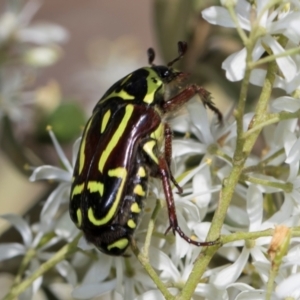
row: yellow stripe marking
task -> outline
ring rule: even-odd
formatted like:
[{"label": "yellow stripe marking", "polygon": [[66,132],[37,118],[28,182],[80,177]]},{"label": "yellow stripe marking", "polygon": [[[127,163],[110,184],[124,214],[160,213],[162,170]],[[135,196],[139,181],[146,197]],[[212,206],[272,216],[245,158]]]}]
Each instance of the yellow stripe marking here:
[{"label": "yellow stripe marking", "polygon": [[131,78],[132,74],[132,73],[128,75],[127,75],[121,83],[120,85],[122,86]]},{"label": "yellow stripe marking", "polygon": [[73,189],[71,198],[72,200],[74,196],[80,194],[81,194],[84,189],[84,183],[83,183],[79,185],[76,185]]},{"label": "yellow stripe marking", "polygon": [[77,221],[78,219],[77,226],[80,227],[81,227],[82,223],[82,213],[80,208],[78,208],[76,212],[77,216]]},{"label": "yellow stripe marking", "polygon": [[89,131],[89,129],[93,119],[93,115],[88,122],[86,127],[84,135],[82,139],[82,142],[80,147],[79,156],[79,173],[80,175],[82,171],[84,166],[85,159],[85,155],[86,139],[87,135]]},{"label": "yellow stripe marking", "polygon": [[[149,73],[149,74],[146,79],[147,81],[147,92],[143,100],[144,102],[149,104],[153,102],[154,101],[155,93],[163,84],[163,83],[158,76],[155,71],[154,71],[150,68],[145,68]],[[156,81],[154,82],[152,78],[155,78]]]},{"label": "yellow stripe marking", "polygon": [[133,230],[136,226],[136,223],[131,219],[129,219],[127,223],[128,227],[132,228]]},{"label": "yellow stripe marking", "polygon": [[150,134],[150,137],[155,139],[159,141],[161,141],[164,135],[163,128],[164,127],[162,123],[160,123],[158,127],[155,130],[155,131]]},{"label": "yellow stripe marking", "polygon": [[138,172],[138,176],[143,177],[147,176],[146,175],[146,171],[145,168],[141,166],[140,168],[139,166]]},{"label": "yellow stripe marking", "polygon": [[145,192],[140,184],[137,184],[135,187],[133,192],[138,195],[142,197],[145,196]]},{"label": "yellow stripe marking", "polygon": [[[123,101],[124,100],[133,100],[135,97],[129,94],[125,91],[123,89],[118,92],[114,91],[106,97],[102,99],[100,99],[100,102],[103,102],[113,97],[121,97]],[[127,75],[120,84],[120,86],[122,86],[131,78],[132,74],[132,73],[128,75]]]},{"label": "yellow stripe marking", "polygon": [[156,155],[155,155],[153,151],[153,147],[156,145],[156,141],[152,140],[148,142],[143,146],[143,149],[156,164],[158,164],[158,159]]},{"label": "yellow stripe marking", "polygon": [[140,213],[141,211],[141,210],[137,203],[135,201],[131,206],[131,212],[136,213]]},{"label": "yellow stripe marking", "polygon": [[106,216],[101,219],[96,219],[92,208],[91,206],[88,210],[88,217],[90,222],[97,226],[100,226],[107,223],[112,219],[115,214],[120,201],[127,176],[127,171],[124,167],[123,169],[122,167],[111,170],[108,171],[108,175],[111,177],[116,177],[121,178],[121,183],[119,188],[115,199],[114,200],[113,204],[108,212]]},{"label": "yellow stripe marking", "polygon": [[108,144],[106,148],[103,152],[100,159],[98,167],[101,173],[103,173],[103,169],[106,161],[113,150],[117,144],[124,132],[126,128],[127,124],[129,120],[132,115],[134,108],[132,104],[126,106],[125,113],[123,118],[113,136]]},{"label": "yellow stripe marking", "polygon": [[100,196],[103,196],[104,190],[104,184],[101,182],[93,181],[89,181],[88,183],[88,187],[87,187],[90,191],[91,193],[98,192],[99,192]]},{"label": "yellow stripe marking", "polygon": [[107,125],[111,115],[111,111],[109,109],[105,114],[103,118],[101,126],[101,131],[99,132],[103,133],[106,128]]},{"label": "yellow stripe marking", "polygon": [[107,249],[110,250],[113,248],[117,248],[122,249],[126,248],[129,242],[127,238],[124,238],[120,239],[113,243],[107,246]]}]

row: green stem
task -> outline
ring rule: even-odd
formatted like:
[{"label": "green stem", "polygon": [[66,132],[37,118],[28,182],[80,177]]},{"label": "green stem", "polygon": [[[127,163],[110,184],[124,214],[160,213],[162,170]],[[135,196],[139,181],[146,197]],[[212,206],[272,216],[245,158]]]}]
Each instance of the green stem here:
[{"label": "green stem", "polygon": [[[220,242],[222,245],[240,240],[244,240],[255,239],[262,237],[274,236],[273,235],[274,233],[274,229],[267,229],[267,230],[252,232],[237,232],[224,236],[221,237]],[[291,229],[291,233],[292,237],[299,237],[300,235],[300,229],[299,227],[295,227]]]},{"label": "green stem", "polygon": [[137,258],[151,278],[163,295],[167,300],[174,300],[175,298],[168,290],[167,288],[161,280],[149,262],[149,258],[144,256],[139,250],[134,240],[133,240],[131,244],[131,248],[133,252]]},{"label": "green stem", "polygon": [[[252,177],[244,174],[243,173],[240,177],[240,180],[244,182],[247,181],[253,183],[257,184],[255,185],[260,185],[272,187],[283,190],[284,192],[289,193],[293,190],[293,184],[289,182],[286,182],[272,181],[264,179]],[[275,177],[274,180],[276,180]]]},{"label": "green stem", "polygon": [[46,262],[41,265],[35,272],[19,284],[11,288],[10,292],[5,296],[3,300],[12,300],[23,292],[32,284],[34,280],[41,276],[53,267],[58,263],[63,260],[71,254],[77,251],[77,247],[78,241],[80,238],[82,234],[80,233],[72,242],[66,245],[60,249],[57,253],[53,255],[53,257]]},{"label": "green stem", "polygon": [[27,268],[30,262],[34,257],[36,254],[36,253],[35,249],[29,249],[26,253],[21,263],[18,271],[14,281],[12,287],[13,288],[19,284],[21,280],[23,275]]},{"label": "green stem", "polygon": [[[252,44],[246,45],[247,52],[246,65],[246,69],[238,104],[237,112],[235,113],[237,124],[237,136],[236,149],[233,158],[233,166],[231,171],[227,178],[224,179],[219,202],[213,218],[207,240],[211,241],[215,240],[219,237],[224,220],[236,186],[240,178],[246,160],[249,155],[260,132],[261,131],[256,131],[252,136],[247,139],[244,139],[243,125],[243,120],[246,100],[251,70],[249,66],[252,60],[252,54],[253,46],[256,40],[254,38]],[[201,253],[194,265],[194,267],[178,299],[190,299],[192,296],[194,291],[209,263],[219,246],[218,244],[205,249]],[[267,74],[257,106],[254,116],[249,126],[249,129],[258,125],[265,114],[270,97],[277,69],[277,65],[273,62],[268,67]]]},{"label": "green stem", "polygon": [[248,44],[249,40],[246,34],[242,28],[241,29],[240,23],[237,16],[233,5],[229,5],[225,7],[228,9],[228,10],[232,19],[236,26],[236,29],[245,46]]},{"label": "green stem", "polygon": [[151,242],[151,237],[152,237],[155,225],[155,221],[159,212],[161,208],[161,205],[159,200],[157,200],[156,205],[153,211],[149,222],[146,236],[144,245],[142,251],[143,256],[148,258],[149,256],[149,249]]},{"label": "green stem", "polygon": [[131,244],[131,247],[133,252],[140,262],[153,281],[157,286],[160,291],[161,291],[165,298],[169,300],[173,300],[174,296],[170,293],[155,271],[152,267],[149,261],[149,249],[155,225],[155,221],[159,212],[161,208],[161,205],[159,200],[157,200],[156,205],[153,211],[150,219],[146,236],[144,245],[142,251],[139,251],[135,241],[133,240]]},{"label": "green stem", "polygon": [[280,267],[276,264],[272,266],[269,273],[269,276],[266,289],[266,300],[271,300],[271,298],[275,281],[275,279],[278,273],[279,268]]},{"label": "green stem", "polygon": [[298,111],[292,113],[288,112],[279,112],[281,113],[268,114],[264,116],[262,116],[262,119],[260,123],[255,126],[254,126],[246,132],[245,132],[243,136],[245,140],[247,138],[257,131],[260,130],[266,126],[269,125],[279,122],[279,121],[291,119],[300,118],[300,110],[296,110]]},{"label": "green stem", "polygon": [[250,65],[250,67],[253,69],[262,64],[268,63],[273,61],[277,59],[277,58],[289,56],[294,55],[300,53],[300,49],[299,47],[295,47],[278,54],[274,55],[268,55],[268,56],[258,60],[259,61],[253,62]]}]

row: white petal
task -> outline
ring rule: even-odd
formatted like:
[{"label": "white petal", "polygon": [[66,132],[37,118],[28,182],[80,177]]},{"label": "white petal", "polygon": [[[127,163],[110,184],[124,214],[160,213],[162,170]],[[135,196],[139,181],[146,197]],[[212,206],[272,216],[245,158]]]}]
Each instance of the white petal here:
[{"label": "white petal", "polygon": [[59,57],[60,58],[62,54],[61,48],[52,46],[50,47],[46,47],[38,46],[40,47],[35,47],[27,50],[23,55],[23,61],[27,64],[34,67],[45,67],[50,66],[58,61]]},{"label": "white petal", "polygon": [[293,12],[288,14],[285,18],[280,18],[270,24],[270,29],[269,29],[272,34],[277,34],[279,33],[284,35],[290,39],[291,40],[298,44],[300,40],[300,34],[299,30],[300,24],[300,13],[298,12]]},{"label": "white petal", "polygon": [[231,262],[235,261],[238,257],[239,257],[240,253],[236,247],[222,247],[218,250],[218,254],[225,258]]},{"label": "white petal", "polygon": [[199,239],[199,240],[204,242],[205,241],[209,230],[211,226],[211,223],[209,222],[201,222],[193,227],[193,229],[196,235]]},{"label": "white petal", "polygon": [[[253,291],[243,291],[234,299],[237,300],[265,300],[266,298],[266,292],[263,290],[257,290]],[[275,300],[272,296],[271,300]]]},{"label": "white petal", "polygon": [[236,281],[237,279],[240,275],[243,270],[246,263],[248,259],[250,250],[245,247],[244,247],[238,259],[232,264],[219,272],[215,277],[213,281],[217,288],[222,289],[226,288],[227,286],[228,285]]},{"label": "white petal", "polygon": [[264,283],[266,284],[268,280],[270,271],[270,263],[269,261],[266,263],[259,261],[255,261],[252,263],[255,268],[256,268],[257,274],[259,274],[259,275]]},{"label": "white petal", "polygon": [[33,297],[33,287],[31,284],[26,290],[19,295],[18,300],[25,300],[32,299]]},{"label": "white petal", "polygon": [[299,285],[300,279],[300,273],[298,273],[288,277],[288,278],[279,283],[277,287],[276,288],[276,292],[277,296],[281,298],[285,298],[289,296],[296,291],[300,292],[299,291],[300,287]]},{"label": "white petal", "polygon": [[91,298],[97,296],[103,295],[103,294],[113,290],[116,286],[116,279],[115,279],[99,284],[88,284],[75,288],[72,293],[72,297],[73,297],[77,299],[84,299]]},{"label": "white petal", "polygon": [[297,124],[298,120],[296,119],[293,119],[289,120],[281,121],[276,127],[273,138],[272,137],[273,142],[272,145],[277,148],[278,148],[278,150],[284,146],[285,148],[285,153],[289,152],[293,144],[296,140],[296,138],[291,136],[293,135],[295,136],[294,132],[298,125]]},{"label": "white petal", "polygon": [[287,93],[291,94],[293,92],[297,89],[299,89],[300,85],[300,73],[298,73],[291,81],[287,83],[284,87]]},{"label": "white petal", "polygon": [[193,154],[201,154],[206,153],[207,147],[206,145],[190,140],[178,140],[174,139],[172,145],[172,151],[173,157],[177,157],[188,154],[190,155]]},{"label": "white petal", "polygon": [[81,141],[82,138],[81,137],[77,139],[73,145],[72,152],[72,166],[75,166],[76,161],[78,154]]},{"label": "white petal", "polygon": [[228,80],[233,81],[238,81],[243,79],[244,77],[245,70],[246,64],[246,50],[244,47],[243,49],[239,51],[232,54],[228,57],[225,60],[222,64],[222,70],[223,68],[226,72],[226,76]]},{"label": "white petal", "polygon": [[223,300],[228,299],[228,294],[226,298],[227,291],[221,290],[216,289],[213,284],[207,284],[199,283],[196,288],[195,293],[197,295],[199,295],[203,297],[207,300],[214,300],[218,299],[219,300]]},{"label": "white petal", "polygon": [[[236,28],[236,26],[231,17],[227,9],[220,7],[216,6],[212,6],[202,11],[202,17],[207,21],[212,24],[221,26],[223,27]],[[250,30],[251,26],[250,27],[249,16],[246,9],[250,7],[248,3],[245,2],[247,1],[240,1],[238,2],[243,2],[243,5],[238,5],[239,13],[237,14],[238,16],[239,23],[242,28],[246,30]],[[243,7],[243,12],[241,10]],[[244,13],[243,16],[241,13]]]},{"label": "white petal", "polygon": [[58,236],[64,239],[66,239],[70,241],[70,239],[79,233],[79,231],[75,225],[72,221],[70,217],[68,210],[67,212],[62,215],[56,223],[55,226],[54,230],[57,235]]},{"label": "white petal", "polygon": [[112,267],[112,257],[110,257],[101,253],[99,259],[99,260],[92,264],[90,268],[88,270],[82,282],[84,286],[85,285],[93,283],[97,283],[102,282],[109,276],[110,271]]},{"label": "white petal", "polygon": [[84,236],[82,237],[81,237],[78,243],[77,247],[85,251],[90,250],[95,248],[96,247],[92,244],[87,242]]},{"label": "white petal", "polygon": [[203,10],[202,13],[202,17],[211,24],[218,25],[225,27],[235,28],[236,26],[232,20],[228,10],[222,7],[214,6],[212,6],[208,8]]},{"label": "white petal", "polygon": [[288,164],[290,164],[300,160],[300,148],[299,150],[300,144],[300,137],[294,144],[290,150],[287,154],[287,157],[285,162]]},{"label": "white petal", "polygon": [[[269,11],[265,9],[266,5],[268,4],[268,0],[260,0],[259,2],[258,0],[256,12],[257,16],[260,16],[259,22],[260,26],[265,27],[266,27],[268,19]],[[263,15],[262,13],[263,11]]]},{"label": "white petal", "polygon": [[[135,298],[134,300],[165,300],[165,298],[159,290],[150,290]],[[169,291],[177,291],[177,289],[171,288],[173,289],[169,289]]]},{"label": "white petal", "polygon": [[251,71],[250,80],[251,83],[258,86],[263,86],[265,80],[266,74],[267,73],[266,70],[260,69],[255,69]]},{"label": "white petal", "polygon": [[179,271],[178,271],[176,267],[173,263],[170,257],[161,251],[153,247],[150,247],[149,255],[151,264],[155,269],[162,271],[161,275],[161,278],[177,281],[180,277]]},{"label": "white petal", "polygon": [[67,170],[70,174],[73,174],[73,169],[71,165],[59,143],[55,135],[52,130],[50,130],[48,131],[53,144],[57,153],[59,158]]},{"label": "white petal", "polygon": [[[281,57],[276,59],[276,61],[279,67],[285,78],[288,82],[292,80],[295,76],[297,71],[297,67],[293,59],[289,56],[284,56],[286,57]],[[267,36],[263,38],[263,42],[267,44],[272,50],[273,54],[280,54],[284,52],[285,52],[285,50],[275,39],[270,36]]]},{"label": "white petal", "polygon": [[77,274],[75,270],[72,265],[68,262],[64,260],[60,262],[55,266],[60,275],[66,279],[66,281],[74,287],[77,283]]},{"label": "white petal", "polygon": [[71,174],[68,172],[57,167],[52,166],[48,165],[46,165],[35,168],[32,174],[29,179],[30,181],[45,180],[55,180],[65,182],[71,182]]},{"label": "white petal", "polygon": [[207,193],[210,189],[212,184],[211,177],[210,167],[208,165],[204,165],[204,166],[201,171],[197,173],[194,177],[192,182],[193,186],[193,193],[196,194],[200,193],[204,195],[197,197],[196,196],[197,204],[200,208],[201,207],[207,206],[211,199],[211,193]]},{"label": "white petal", "polygon": [[[40,266],[40,262],[35,258],[34,258],[30,261],[29,274],[30,275],[32,275]],[[39,290],[42,284],[43,280],[43,276],[41,276],[34,280],[34,281],[32,285],[32,290],[34,295],[38,290]]]},{"label": "white petal", "polygon": [[294,208],[293,200],[292,200],[290,195],[285,193],[284,195],[285,197],[284,201],[279,210],[270,218],[266,221],[264,222],[264,226],[266,226],[268,228],[275,226],[273,225],[281,224],[289,219],[292,215]]},{"label": "white petal", "polygon": [[272,102],[272,107],[276,109],[278,112],[282,111],[295,112],[300,109],[300,99],[298,99],[291,97],[287,96],[283,96],[276,99]]},{"label": "white petal", "polygon": [[203,104],[196,101],[191,101],[187,106],[187,107],[192,124],[192,131],[197,137],[200,141],[207,145],[213,144],[214,140],[214,139],[211,132],[209,124],[210,124],[208,119],[207,112]]},{"label": "white petal", "polygon": [[23,239],[24,244],[27,248],[30,247],[30,246],[32,242],[32,233],[30,228],[27,222],[19,216],[17,215],[10,214],[6,214],[4,215],[0,215],[0,217],[6,220],[11,223],[12,227],[13,225],[21,235]]},{"label": "white petal", "polygon": [[237,226],[241,228],[247,228],[249,225],[249,219],[247,214],[244,209],[241,208],[234,205],[230,205],[227,212],[226,216],[226,220],[228,223],[229,224],[233,226]]},{"label": "white petal", "polygon": [[62,43],[67,41],[68,37],[69,36],[67,31],[61,26],[57,24],[44,22],[42,23],[37,23],[29,27],[23,28],[18,32],[18,38],[24,42],[29,42],[39,44]]},{"label": "white petal", "polygon": [[0,41],[2,45],[4,44],[5,40],[10,38],[16,30],[18,26],[18,22],[17,17],[13,12],[7,11],[2,11],[2,13],[0,17]]},{"label": "white petal", "polygon": [[53,222],[55,214],[56,214],[60,205],[63,201],[65,196],[69,194],[69,184],[63,183],[58,186],[49,196],[44,205],[40,215],[40,219],[43,226],[45,226],[46,227],[41,230],[47,230],[47,227]]},{"label": "white petal", "polygon": [[179,184],[182,186],[183,186],[198,172],[204,167],[204,164],[202,164],[192,170],[187,172],[183,178],[184,179],[180,180]]},{"label": "white petal", "polygon": [[25,254],[26,250],[24,246],[20,244],[16,243],[4,243],[0,244],[0,261],[6,260],[16,256]]},{"label": "white petal", "polygon": [[248,188],[247,199],[247,211],[249,219],[250,224],[249,229],[249,231],[254,231],[259,230],[262,222],[263,212],[263,198],[262,194],[259,189],[256,186],[252,185]]},{"label": "white petal", "polygon": [[[187,217],[189,221],[192,220],[199,221],[200,216],[199,215],[199,211],[194,203],[180,199],[181,200],[176,201],[176,211],[184,213]],[[187,222],[183,219],[183,220],[185,223]]]}]

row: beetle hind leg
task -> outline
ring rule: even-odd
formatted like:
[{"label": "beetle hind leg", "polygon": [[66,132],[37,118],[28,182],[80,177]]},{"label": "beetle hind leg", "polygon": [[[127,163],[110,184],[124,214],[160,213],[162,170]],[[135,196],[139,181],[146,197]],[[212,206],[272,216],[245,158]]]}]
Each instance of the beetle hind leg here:
[{"label": "beetle hind leg", "polygon": [[170,224],[165,233],[166,234],[172,229],[173,233],[177,232],[181,237],[189,243],[198,246],[209,246],[214,245],[218,242],[217,241],[205,242],[198,242],[192,239],[185,234],[181,229],[178,224],[175,207],[174,200],[170,183],[170,178],[171,180],[168,164],[165,158],[160,156],[159,161],[159,171],[162,182],[165,195],[166,199],[169,217],[169,220]]},{"label": "beetle hind leg", "polygon": [[177,193],[180,194],[184,193],[182,187],[178,184],[171,171],[170,166],[171,168],[172,149],[172,131],[169,125],[166,123],[165,125],[164,123],[164,128],[165,146],[165,157],[169,170],[170,179],[174,185],[177,189]]}]

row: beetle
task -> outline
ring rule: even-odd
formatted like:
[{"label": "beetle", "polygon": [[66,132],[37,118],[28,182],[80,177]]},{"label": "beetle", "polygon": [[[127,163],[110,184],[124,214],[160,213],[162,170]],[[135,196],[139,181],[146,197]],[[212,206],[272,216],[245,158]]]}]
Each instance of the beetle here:
[{"label": "beetle", "polygon": [[170,230],[178,234],[189,243],[198,246],[213,246],[216,242],[199,242],[191,239],[183,232],[178,224],[172,191],[171,182],[177,188],[178,193],[182,193],[182,189],[176,181],[170,168],[172,153],[172,131],[165,119],[171,113],[177,110],[190,100],[196,94],[200,95],[203,104],[217,114],[220,123],[223,116],[211,100],[210,93],[203,88],[195,84],[188,85],[182,89],[174,96],[168,99],[168,87],[171,83],[179,87],[188,74],[172,69],[173,64],[182,58],[187,50],[187,43],[178,41],[178,56],[165,66],[153,64],[155,53],[152,48],[148,49],[148,60],[150,66],[141,68],[129,74],[112,85],[98,102],[95,107],[92,115],[85,126],[75,166],[70,196],[70,215],[72,220],[78,228],[82,230],[87,241],[94,244],[100,251],[110,255],[123,255],[130,244],[135,230],[138,224],[138,218],[143,209],[143,201],[147,195],[149,177],[156,177],[161,179],[164,192],[166,199],[170,223],[166,233]]}]

